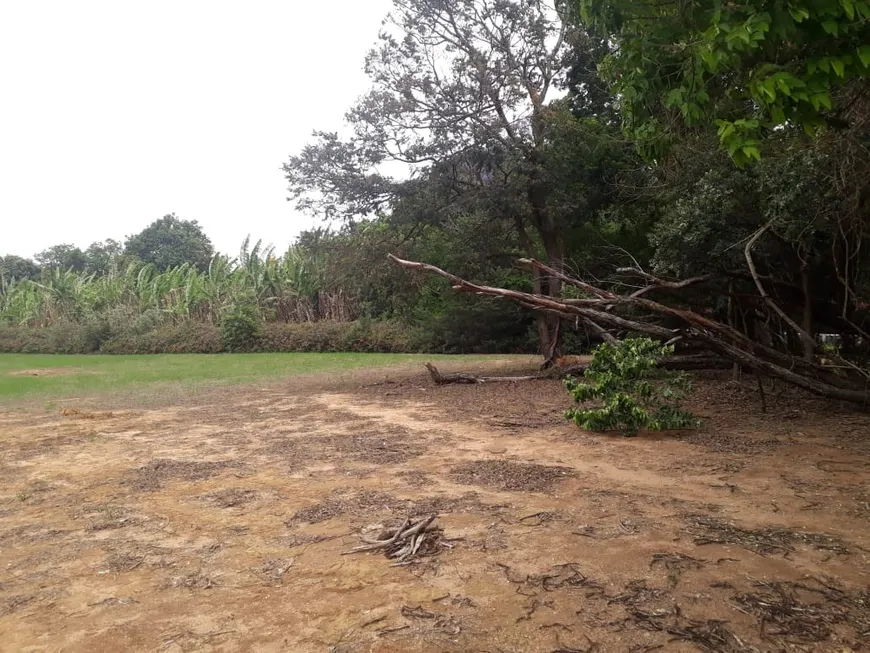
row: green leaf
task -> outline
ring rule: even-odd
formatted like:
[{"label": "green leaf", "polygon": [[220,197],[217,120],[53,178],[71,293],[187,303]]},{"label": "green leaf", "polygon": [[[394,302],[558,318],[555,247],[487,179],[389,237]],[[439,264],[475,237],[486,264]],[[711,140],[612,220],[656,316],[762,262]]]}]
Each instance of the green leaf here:
[{"label": "green leaf", "polygon": [[713,51],[709,50],[704,50],[700,52],[700,56],[703,61],[706,65],[707,69],[711,72],[715,72],[718,66],[718,60],[716,55]]},{"label": "green leaf", "polygon": [[786,122],[785,114],[783,110],[780,106],[774,105],[770,110],[772,122],[776,125],[782,124]]},{"label": "green leaf", "polygon": [[741,149],[748,160],[754,159],[759,160],[761,159],[761,155],[760,151],[757,147],[753,146],[745,146]]},{"label": "green leaf", "polygon": [[667,96],[664,103],[666,107],[671,108],[677,105],[682,103],[683,97],[683,88],[675,88],[670,91]]},{"label": "green leaf", "polygon": [[845,77],[845,66],[843,61],[839,59],[832,59],[830,63],[838,77]]},{"label": "green leaf", "polygon": [[870,67],[870,45],[864,45],[858,46],[857,53],[859,59],[860,59],[862,66],[866,68]]},{"label": "green leaf", "polygon": [[845,13],[849,20],[853,20],[855,15],[855,11],[854,4],[851,0],[840,0],[840,3]]},{"label": "green leaf", "polygon": [[829,110],[833,109],[832,101],[829,92],[821,92],[823,93],[818,93],[812,96],[812,101],[817,111],[821,105],[822,106]]},{"label": "green leaf", "polygon": [[825,32],[834,36],[839,36],[839,23],[833,19],[829,19],[822,22],[822,27]]},{"label": "green leaf", "polygon": [[795,7],[789,6],[788,10],[792,17],[796,23],[800,23],[805,19],[809,18],[809,12],[805,8],[801,7]]}]

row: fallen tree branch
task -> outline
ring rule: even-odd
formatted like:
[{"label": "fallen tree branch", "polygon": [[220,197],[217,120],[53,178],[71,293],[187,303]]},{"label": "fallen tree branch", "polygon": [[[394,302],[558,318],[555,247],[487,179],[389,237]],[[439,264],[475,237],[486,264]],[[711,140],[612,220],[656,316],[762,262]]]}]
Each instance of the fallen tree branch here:
[{"label": "fallen tree branch", "polygon": [[521,376],[496,377],[488,376],[483,377],[465,373],[442,373],[432,364],[427,362],[425,365],[432,379],[436,385],[455,384],[473,384],[497,382],[520,382],[540,379],[547,377],[533,375]]},{"label": "fallen tree branch", "polygon": [[744,253],[750,273],[762,299],[767,306],[771,309],[797,334],[805,348],[811,353],[815,350],[815,341],[812,335],[808,333],[799,325],[769,296],[760,279],[752,257],[752,249],[756,241],[770,229],[772,222],[768,222],[751,237],[745,246]]},{"label": "fallen tree branch", "polygon": [[618,268],[615,272],[625,274],[632,274],[640,277],[650,282],[651,285],[646,286],[637,290],[630,295],[633,297],[639,297],[649,292],[662,289],[675,290],[683,289],[691,285],[708,281],[714,279],[719,275],[711,274],[688,278],[680,281],[669,281],[661,279],[638,268]]},{"label": "fallen tree branch", "polygon": [[[406,268],[428,272],[449,280],[456,291],[507,299],[537,311],[544,311],[594,324],[604,332],[611,330],[641,333],[664,342],[679,339],[688,344],[701,345],[705,350],[762,375],[780,379],[821,396],[855,403],[863,407],[870,407],[870,388],[865,380],[819,364],[816,360],[807,360],[752,340],[733,327],[690,310],[677,308],[637,295],[619,295],[571,277],[533,259],[523,259],[524,263],[585,291],[595,297],[581,300],[563,300],[543,295],[475,284],[429,264],[401,259],[389,254],[389,259]],[[481,380],[519,380],[523,377],[476,377],[465,375],[466,379],[451,382],[477,383]],[[638,312],[678,325],[672,328],[638,319]]]}]

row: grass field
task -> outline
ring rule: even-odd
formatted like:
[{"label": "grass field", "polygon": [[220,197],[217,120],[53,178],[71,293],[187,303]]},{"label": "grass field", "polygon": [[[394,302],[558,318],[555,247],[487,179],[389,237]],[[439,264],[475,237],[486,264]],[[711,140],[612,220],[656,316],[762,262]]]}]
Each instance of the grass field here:
[{"label": "grass field", "polygon": [[139,355],[132,356],[0,354],[0,401],[9,400],[50,399],[86,395],[100,395],[122,391],[195,390],[204,386],[239,383],[316,373],[336,373],[366,368],[380,368],[430,360],[482,360],[488,357],[472,357],[389,354],[325,353],[273,353],[269,354],[239,354]]}]

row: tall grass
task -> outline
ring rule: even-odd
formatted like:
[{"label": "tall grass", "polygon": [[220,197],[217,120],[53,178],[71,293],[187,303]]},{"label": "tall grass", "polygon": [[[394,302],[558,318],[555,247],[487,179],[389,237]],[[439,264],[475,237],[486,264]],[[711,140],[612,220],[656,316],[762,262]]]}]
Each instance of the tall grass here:
[{"label": "tall grass", "polygon": [[149,264],[134,263],[111,269],[108,274],[100,276],[56,269],[45,271],[39,280],[11,280],[0,277],[0,323],[31,327],[46,327],[100,320],[113,324],[139,325],[146,329],[167,321],[192,320],[216,324],[228,308],[241,303],[252,306],[264,321],[292,322],[331,321],[343,322],[355,319],[358,313],[356,302],[340,291],[327,291],[323,271],[325,262],[317,256],[293,245],[282,256],[276,256],[272,248],[263,248],[260,241],[253,245],[246,239],[237,258],[232,259],[224,255],[216,255],[204,272],[189,264],[162,271]]}]

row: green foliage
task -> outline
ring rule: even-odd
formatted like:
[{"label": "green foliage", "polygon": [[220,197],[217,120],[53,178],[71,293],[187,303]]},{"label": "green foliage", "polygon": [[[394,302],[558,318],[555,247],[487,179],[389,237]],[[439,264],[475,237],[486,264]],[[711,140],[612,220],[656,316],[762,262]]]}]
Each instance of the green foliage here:
[{"label": "green foliage", "polygon": [[63,244],[53,246],[35,255],[36,262],[43,268],[58,270],[65,272],[71,271],[80,272],[85,270],[87,263],[87,257],[81,249],[70,244]]},{"label": "green foliage", "polygon": [[13,281],[17,280],[36,279],[40,273],[40,267],[31,260],[20,256],[12,255],[0,257],[0,290]]},{"label": "green foliage", "polygon": [[627,131],[649,158],[658,158],[672,143],[674,122],[715,129],[721,145],[740,166],[760,158],[766,130],[790,124],[814,135],[836,113],[839,93],[850,81],[870,77],[870,0],[800,0],[786,3],[770,0],[728,3],[717,0],[695,0],[663,3],[656,0],[577,0],[584,22],[613,39],[617,51],[600,68],[621,101],[621,111]]},{"label": "green foliage", "polygon": [[[697,422],[693,416],[679,407],[679,402],[691,386],[687,375],[654,368],[660,358],[673,353],[673,346],[663,346],[648,338],[624,339],[617,344],[603,343],[595,349],[592,361],[585,372],[585,383],[569,377],[565,383],[573,399],[580,406],[566,411],[566,418],[583,428],[595,431],[620,430],[626,435],[634,435],[641,429],[662,430],[694,426]],[[599,407],[586,407],[587,402],[601,402]]]},{"label": "green foliage", "polygon": [[261,334],[261,321],[257,312],[256,303],[249,298],[241,297],[228,307],[220,322],[221,340],[226,351],[235,352],[256,351]]},{"label": "green foliage", "polygon": [[211,242],[197,222],[180,219],[172,213],[154,222],[139,233],[127,238],[124,249],[125,254],[137,257],[142,262],[154,265],[157,270],[161,271],[186,265],[193,266],[200,270],[206,270],[214,254],[214,250]]},{"label": "green foliage", "polygon": [[84,254],[86,258],[85,269],[88,272],[103,276],[107,274],[116,266],[120,263],[123,253],[123,246],[118,242],[112,239],[107,239],[103,242],[94,242],[85,250]]}]

